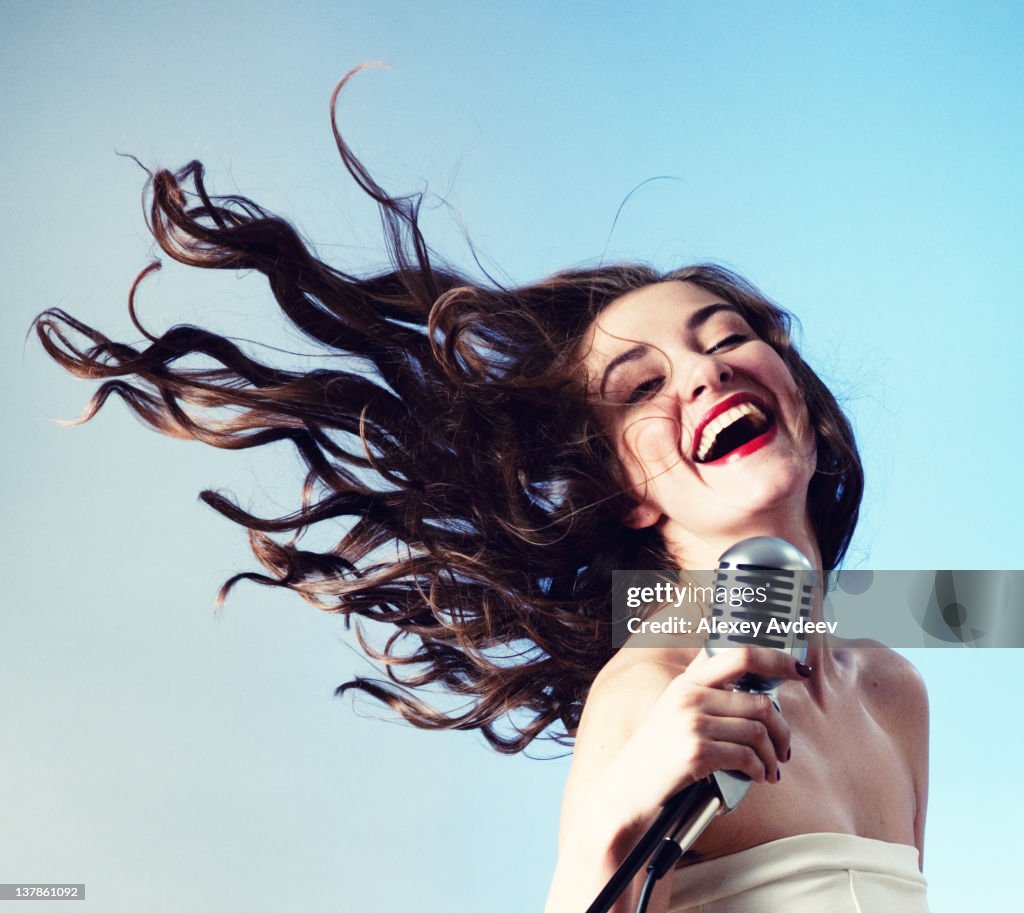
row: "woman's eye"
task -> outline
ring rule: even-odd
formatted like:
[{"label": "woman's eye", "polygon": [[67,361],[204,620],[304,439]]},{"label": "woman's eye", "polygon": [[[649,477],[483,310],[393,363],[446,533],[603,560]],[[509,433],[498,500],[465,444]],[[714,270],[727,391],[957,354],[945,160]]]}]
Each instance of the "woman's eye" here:
[{"label": "woman's eye", "polygon": [[633,389],[626,401],[627,406],[636,403],[648,398],[659,390],[664,382],[664,377],[658,376],[649,379],[641,383]]},{"label": "woman's eye", "polygon": [[735,346],[748,340],[748,336],[740,333],[736,333],[727,337],[714,345],[706,351],[706,354],[714,354],[721,350]]}]

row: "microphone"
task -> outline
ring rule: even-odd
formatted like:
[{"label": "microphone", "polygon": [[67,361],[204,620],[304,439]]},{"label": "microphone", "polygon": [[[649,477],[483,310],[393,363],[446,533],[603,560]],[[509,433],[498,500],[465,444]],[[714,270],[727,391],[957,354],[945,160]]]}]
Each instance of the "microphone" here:
[{"label": "microphone", "polygon": [[[793,624],[797,621],[809,622],[816,576],[808,559],[788,541],[775,537],[754,537],[742,541],[731,547],[721,556],[715,578],[712,618],[717,620],[705,646],[708,655],[717,655],[732,646],[752,646],[772,648],[788,653],[800,662],[806,659],[808,645],[804,625]],[[735,684],[739,690],[767,691],[778,686],[783,679],[767,680],[747,674]]]},{"label": "microphone", "polygon": [[[710,637],[704,647],[710,656],[736,646],[755,646],[782,650],[802,662],[807,658],[807,640],[804,626],[796,622],[809,620],[817,577],[809,560],[792,544],[778,537],[752,537],[733,545],[721,556],[714,580]],[[644,908],[654,882],[661,878],[696,840],[722,808],[731,812],[749,791],[750,779],[740,772],[717,771],[706,778],[685,788],[669,798],[653,823],[590,906],[586,913],[606,913],[647,860],[648,877],[639,906]],[[748,673],[735,683],[736,690],[769,694],[777,709],[776,689],[783,679],[769,679]]]},{"label": "microphone", "polygon": [[[816,582],[816,574],[809,560],[788,541],[775,537],[752,537],[732,546],[721,557],[715,578],[712,614],[713,627],[705,646],[706,653],[713,656],[737,646],[753,646],[777,649],[802,662],[806,659],[808,647],[805,625],[809,622]],[[662,870],[655,878],[660,878],[696,840],[721,808],[731,812],[751,787],[747,775],[733,771],[716,771],[705,780],[689,788],[702,792],[702,801],[693,809],[683,814],[651,864]],[[777,689],[783,680],[747,673],[734,683],[734,690],[768,694],[778,711]]]}]

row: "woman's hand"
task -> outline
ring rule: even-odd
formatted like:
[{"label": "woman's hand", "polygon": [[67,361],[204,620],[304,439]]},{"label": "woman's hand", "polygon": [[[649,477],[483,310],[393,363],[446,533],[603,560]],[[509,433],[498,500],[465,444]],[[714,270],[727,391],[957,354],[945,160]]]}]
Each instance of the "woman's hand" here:
[{"label": "woman's hand", "polygon": [[652,817],[670,795],[718,770],[738,770],[757,783],[773,783],[781,779],[781,767],[790,753],[790,729],[768,696],[727,689],[747,672],[771,678],[801,679],[795,659],[779,651],[755,648],[733,648],[711,658],[701,649],[683,673],[672,678],[599,777],[605,786],[620,798],[620,814],[627,829]]},{"label": "woman's hand", "polygon": [[768,696],[730,690],[730,684],[749,672],[771,678],[797,680],[810,672],[785,653],[761,648],[732,648],[711,658],[703,650],[695,651],[684,672],[678,673],[680,651],[648,651],[622,651],[594,682],[581,725],[563,808],[559,862],[549,897],[547,913],[582,913],[670,796],[717,770],[737,770],[756,783],[776,783],[790,752],[790,729]]}]

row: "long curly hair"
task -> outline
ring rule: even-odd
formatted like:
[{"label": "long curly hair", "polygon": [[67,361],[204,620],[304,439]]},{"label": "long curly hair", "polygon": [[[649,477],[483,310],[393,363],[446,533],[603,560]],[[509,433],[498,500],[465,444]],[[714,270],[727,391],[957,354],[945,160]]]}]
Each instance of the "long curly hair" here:
[{"label": "long curly hair", "polygon": [[[391,196],[378,184],[340,136],[335,117],[337,95],[354,70],[339,83],[331,99],[331,122],[341,159],[354,179],[379,207],[392,268],[368,276],[351,275],[319,259],[291,225],[244,196],[211,196],[200,162],[151,174],[146,193],[147,223],[160,249],[177,261],[201,268],[260,271],[289,321],[326,353],[325,367],[303,372],[275,367],[246,354],[229,338],[186,324],[153,336],[139,322],[133,305],[138,283],[160,263],[143,269],[129,292],[129,312],[145,343],[121,344],[56,307],[41,313],[33,323],[44,349],[72,374],[102,381],[79,420],[88,421],[114,394],[146,423],[162,433],[235,450],[290,440],[307,468],[300,506],[282,517],[258,517],[213,490],[200,495],[215,510],[247,529],[253,552],[266,573],[243,572],[228,579],[217,594],[217,606],[240,579],[293,590],[318,608],[344,616],[385,674],[344,683],[386,703],[412,724],[428,729],[477,729],[500,752],[519,752],[540,735],[567,742],[577,725],[589,686],[611,654],[610,588],[612,569],[667,567],[670,558],[654,530],[628,530],[620,521],[635,499],[586,399],[578,353],[585,330],[604,307],[627,292],[674,278],[691,282],[736,305],[756,333],[779,351],[805,395],[817,439],[818,469],[809,489],[809,509],[826,567],[840,562],[855,526],[864,479],[853,435],[840,406],[792,345],[789,316],[741,278],[717,265],[696,265],[663,275],[642,263],[573,269],[518,288],[474,281],[433,254],[418,226],[421,195]],[[337,543],[323,552],[303,549],[299,537],[313,527],[337,531]],[[364,621],[384,623],[385,639],[369,637]],[[456,696],[441,710],[428,691]]]}]

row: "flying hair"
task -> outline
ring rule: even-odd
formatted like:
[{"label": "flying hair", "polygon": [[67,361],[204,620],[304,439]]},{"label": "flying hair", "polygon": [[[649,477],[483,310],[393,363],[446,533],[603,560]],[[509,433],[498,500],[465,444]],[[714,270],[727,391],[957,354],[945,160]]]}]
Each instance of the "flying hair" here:
[{"label": "flying hair", "polygon": [[[319,609],[342,616],[382,671],[377,678],[357,677],[337,689],[370,694],[422,729],[477,729],[500,752],[519,752],[539,737],[570,741],[594,676],[612,655],[610,601],[612,570],[669,567],[670,559],[654,530],[628,530],[620,520],[637,501],[590,405],[578,351],[588,327],[602,309],[625,293],[675,278],[712,290],[739,309],[753,330],[780,352],[806,399],[818,446],[818,471],[809,490],[809,506],[825,564],[832,568],[842,559],[855,525],[864,480],[852,432],[840,406],[791,344],[789,316],[734,273],[709,263],[665,273],[634,263],[571,269],[520,287],[473,280],[432,251],[418,226],[422,194],[390,195],[350,150],[339,129],[336,109],[340,91],[367,64],[346,74],[331,95],[331,125],[343,166],[379,208],[390,267],[368,275],[350,274],[318,257],[290,223],[244,196],[210,194],[201,162],[152,172],[144,190],[147,225],[161,251],[173,260],[202,269],[253,270],[265,275],[277,305],[296,328],[325,354],[324,368],[289,370],[248,354],[231,339],[195,325],[177,325],[158,335],[143,327],[134,304],[140,284],[160,263],[143,268],[129,292],[129,312],[144,342],[123,344],[57,307],[39,314],[33,325],[46,352],[71,373],[100,383],[78,421],[88,421],[115,395],[146,424],[164,434],[236,451],[289,441],[306,467],[300,503],[284,516],[260,517],[212,489],[201,492],[204,502],[245,530],[261,570],[235,574],[217,592],[217,607],[240,580],[292,590]],[[314,526],[335,542],[321,551],[303,548],[299,539]],[[443,709],[426,697],[438,689],[456,697]],[[387,632],[382,644],[370,633],[374,622]]]}]

